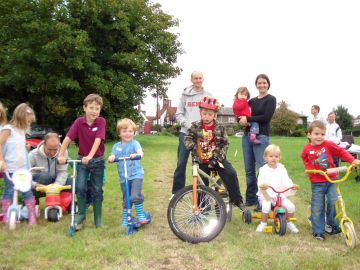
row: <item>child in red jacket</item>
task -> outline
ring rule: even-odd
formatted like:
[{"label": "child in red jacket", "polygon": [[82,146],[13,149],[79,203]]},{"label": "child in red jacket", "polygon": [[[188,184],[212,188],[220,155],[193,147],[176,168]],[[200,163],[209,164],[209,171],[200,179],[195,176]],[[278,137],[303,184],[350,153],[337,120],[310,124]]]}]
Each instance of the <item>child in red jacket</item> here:
[{"label": "child in red jacket", "polygon": [[[250,99],[250,95],[249,90],[245,87],[240,87],[236,92],[234,101],[233,106],[233,111],[235,115],[239,120],[241,116],[251,116],[251,110],[248,101]],[[250,141],[251,141],[255,144],[259,144],[261,143],[256,137],[259,132],[259,124],[256,122],[251,122],[250,125]]]},{"label": "child in red jacket", "polygon": [[[313,235],[317,240],[325,240],[325,231],[329,234],[335,234],[340,232],[339,225],[335,223],[335,204],[337,199],[337,195],[335,185],[327,181],[323,175],[317,174],[309,174],[311,185],[312,194],[311,201],[311,219]],[[358,165],[360,164],[360,160],[356,159],[343,149],[334,143],[330,141],[325,140],[326,127],[322,121],[316,120],[310,124],[307,136],[310,142],[304,146],[301,155],[306,170],[321,170],[326,171],[327,169],[335,167],[333,159],[333,155],[349,163]],[[335,179],[339,176],[336,174],[330,174],[330,179]],[[327,200],[325,211],[325,196]],[[325,212],[326,214],[326,225],[325,222]]]}]

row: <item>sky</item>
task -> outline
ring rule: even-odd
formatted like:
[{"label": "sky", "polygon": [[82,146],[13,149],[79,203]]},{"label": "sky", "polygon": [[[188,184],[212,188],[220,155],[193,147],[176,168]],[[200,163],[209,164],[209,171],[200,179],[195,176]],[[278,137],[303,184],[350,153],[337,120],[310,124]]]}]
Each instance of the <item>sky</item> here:
[{"label": "sky", "polygon": [[[269,76],[271,84],[269,93],[275,96],[278,102],[286,101],[292,110],[310,116],[310,107],[316,103],[321,109],[320,114],[325,116],[334,108],[341,105],[348,109],[349,113],[355,117],[360,115],[359,85],[358,83],[360,67],[360,23],[359,8],[356,0],[343,1],[325,0],[253,0],[249,1],[239,0],[154,0],[162,5],[162,10],[178,19],[179,26],[170,30],[177,34],[185,53],[178,57],[177,65],[183,69],[182,74],[170,81],[167,94],[172,101],[172,106],[177,106],[182,90],[191,84],[190,77],[192,71],[199,70],[204,74],[204,88],[220,99],[226,107],[232,106],[233,98],[237,88],[241,86],[247,86],[252,96],[256,96],[258,92],[255,86],[255,77],[262,72]],[[144,108],[148,115],[155,114],[156,107],[148,104],[155,104],[155,99],[148,97]]]}]

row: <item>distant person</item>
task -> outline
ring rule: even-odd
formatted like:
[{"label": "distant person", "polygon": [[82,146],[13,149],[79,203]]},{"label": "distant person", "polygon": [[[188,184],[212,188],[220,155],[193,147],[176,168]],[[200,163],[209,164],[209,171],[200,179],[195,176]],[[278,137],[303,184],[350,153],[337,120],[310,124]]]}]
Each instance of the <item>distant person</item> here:
[{"label": "distant person", "polygon": [[[332,141],[333,142],[337,145],[339,145],[342,139],[342,131],[339,125],[335,122],[336,116],[335,112],[330,112],[328,115],[327,119],[326,130],[326,134],[325,136],[326,140]],[[333,160],[336,167],[338,167],[340,162],[339,158],[338,158],[335,156],[333,156]]]},{"label": "distant person", "polygon": [[71,126],[64,140],[60,150],[58,158],[59,164],[65,164],[66,160],[65,155],[66,150],[71,141],[78,140],[79,147],[78,152],[78,159],[82,160],[78,166],[76,184],[75,188],[77,197],[78,213],[75,220],[75,230],[80,230],[86,218],[86,193],[89,188],[93,199],[93,207],[94,221],[96,228],[102,227],[103,177],[104,179],[104,161],[106,121],[100,114],[103,103],[102,97],[96,94],[90,94],[83,100],[83,108],[85,115],[77,118]]},{"label": "distant person", "polygon": [[[293,183],[293,181],[289,178],[288,173],[284,165],[280,163],[281,154],[279,146],[272,144],[264,150],[264,157],[266,164],[259,169],[258,184],[259,190],[257,194],[261,202],[262,208],[261,223],[257,226],[256,232],[263,232],[267,224],[268,216],[271,210],[271,206],[275,205],[277,197],[277,193],[272,190],[270,186],[276,190],[281,191],[292,187],[297,190],[299,186]],[[282,206],[286,209],[288,218],[293,218],[295,211],[295,204],[289,200],[288,197],[294,195],[295,191],[291,189],[281,194],[282,202]],[[294,233],[298,233],[299,231],[294,223],[288,220],[287,225],[287,229]]]},{"label": "distant person", "polygon": [[325,118],[320,115],[320,106],[316,105],[313,105],[311,108],[311,114],[313,115],[310,119],[309,124],[314,121],[317,120],[321,121],[322,122],[326,125],[327,122],[326,122]]},{"label": "distant person", "polygon": [[[249,206],[256,205],[259,210],[257,193],[258,189],[256,173],[256,165],[259,168],[265,164],[263,157],[264,151],[269,144],[270,122],[276,108],[276,98],[268,93],[270,86],[270,81],[267,75],[263,74],[260,74],[256,77],[255,84],[259,92],[258,96],[250,99],[249,104],[251,108],[252,116],[241,116],[239,123],[246,127],[244,135],[242,138],[242,144],[247,187],[246,194],[246,205]],[[259,122],[259,133],[257,139],[262,143],[258,144],[254,144],[250,139],[250,128],[248,124],[251,122]]]},{"label": "distant person", "polygon": [[177,153],[177,166],[174,174],[172,192],[173,196],[178,190],[182,189],[185,185],[186,167],[190,151],[184,146],[184,138],[186,134],[187,134],[192,122],[200,120],[199,104],[203,97],[208,96],[212,94],[204,90],[203,85],[204,80],[203,75],[200,71],[194,71],[191,75],[191,79],[192,85],[184,89],[180,98],[180,102],[177,108],[176,115],[176,119],[181,127],[179,137],[179,141]]},{"label": "distant person", "polygon": [[[238,88],[238,89],[235,94],[233,106],[233,111],[235,115],[238,119],[239,121],[241,116],[251,116],[251,109],[248,103],[248,101],[250,98],[250,94],[249,90],[245,87],[241,86],[243,87]],[[259,132],[259,124],[256,122],[251,122],[250,124],[249,122],[250,130],[250,141],[256,144],[260,144],[261,143],[256,137]]]}]

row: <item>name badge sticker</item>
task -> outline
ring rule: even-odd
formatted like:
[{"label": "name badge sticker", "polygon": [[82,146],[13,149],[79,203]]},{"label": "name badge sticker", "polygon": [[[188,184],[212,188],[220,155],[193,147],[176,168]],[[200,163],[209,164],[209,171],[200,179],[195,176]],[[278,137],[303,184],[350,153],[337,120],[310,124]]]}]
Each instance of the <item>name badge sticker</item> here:
[{"label": "name badge sticker", "polygon": [[98,127],[94,127],[93,129],[92,127],[92,131],[94,131],[94,132],[98,130]]}]

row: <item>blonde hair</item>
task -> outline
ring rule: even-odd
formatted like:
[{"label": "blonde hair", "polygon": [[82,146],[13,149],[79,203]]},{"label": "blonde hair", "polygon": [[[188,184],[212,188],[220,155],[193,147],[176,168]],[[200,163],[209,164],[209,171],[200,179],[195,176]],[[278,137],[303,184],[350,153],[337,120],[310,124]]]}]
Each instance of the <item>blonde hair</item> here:
[{"label": "blonde hair", "polygon": [[29,128],[29,124],[27,120],[28,115],[30,115],[32,117],[31,122],[35,122],[36,120],[35,114],[32,108],[26,103],[20,103],[15,109],[13,113],[12,118],[10,121],[10,124],[17,128],[24,130],[25,130]]},{"label": "blonde hair", "polygon": [[122,119],[117,122],[116,131],[117,135],[120,136],[120,133],[121,129],[125,129],[129,127],[131,127],[133,129],[134,133],[137,131],[137,127],[135,123],[130,119],[126,118]]},{"label": "blonde hair", "polygon": [[90,103],[95,102],[102,107],[103,105],[103,100],[101,96],[97,94],[90,94],[86,97],[85,98],[83,102],[83,104],[85,107]]},{"label": "blonde hair", "polygon": [[0,125],[2,125],[6,124],[7,120],[6,110],[2,103],[0,101]]},{"label": "blonde hair", "polygon": [[274,144],[271,144],[267,146],[264,151],[264,156],[263,154],[264,159],[271,153],[275,153],[279,155],[279,158],[281,158],[281,153],[280,148],[279,146]]},{"label": "blonde hair", "polygon": [[242,86],[238,88],[234,96],[235,100],[238,99],[238,95],[239,93],[247,95],[247,100],[251,99],[250,98],[250,93],[248,89],[247,88],[247,87]]}]

